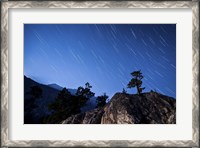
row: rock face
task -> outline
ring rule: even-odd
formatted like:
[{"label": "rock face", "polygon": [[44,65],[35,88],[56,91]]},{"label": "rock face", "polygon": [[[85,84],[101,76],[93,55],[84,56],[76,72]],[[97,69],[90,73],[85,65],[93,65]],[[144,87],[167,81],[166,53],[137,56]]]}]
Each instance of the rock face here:
[{"label": "rock face", "polygon": [[141,95],[143,96],[136,95],[120,94],[116,94],[112,99],[110,103],[106,106],[105,111],[105,112],[102,117],[101,123],[106,124],[155,124],[153,123],[160,124],[165,124],[174,123],[176,122],[176,118],[175,114],[176,110],[176,102],[174,99],[154,92],[152,93],[148,93]]},{"label": "rock face", "polygon": [[78,115],[73,115],[68,118],[62,122],[60,123],[65,124],[97,124],[101,123],[101,119],[104,112],[102,108],[98,108],[94,109],[94,110],[83,113],[77,114]]},{"label": "rock face", "polygon": [[154,92],[149,92],[151,93],[144,93],[141,95],[133,95],[120,93],[116,93],[112,98],[109,103],[104,106],[106,107],[101,108],[97,108],[88,112],[83,113],[71,116],[62,122],[64,124],[175,124],[176,122],[176,100],[173,98]]}]

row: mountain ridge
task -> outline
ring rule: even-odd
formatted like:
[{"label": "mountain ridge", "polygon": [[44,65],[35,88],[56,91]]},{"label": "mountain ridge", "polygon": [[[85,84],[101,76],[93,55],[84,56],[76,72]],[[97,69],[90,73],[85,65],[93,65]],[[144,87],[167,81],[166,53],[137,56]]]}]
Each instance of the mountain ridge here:
[{"label": "mountain ridge", "polygon": [[53,83],[51,84],[46,85],[48,86],[55,89],[60,90],[62,90],[64,88],[59,85],[55,83]]}]

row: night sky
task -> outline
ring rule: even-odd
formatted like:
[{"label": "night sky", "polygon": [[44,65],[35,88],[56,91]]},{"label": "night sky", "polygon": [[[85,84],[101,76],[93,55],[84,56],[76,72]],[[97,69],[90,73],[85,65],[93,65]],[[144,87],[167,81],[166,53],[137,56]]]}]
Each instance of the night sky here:
[{"label": "night sky", "polygon": [[95,96],[101,95],[105,92],[110,98],[117,92],[121,92],[124,87],[128,93],[136,93],[136,88],[127,89],[127,85],[131,78],[130,73],[136,70],[141,70],[144,77],[142,86],[145,87],[144,92],[149,92],[150,90],[154,90],[165,95],[176,97],[176,24],[24,24],[24,75],[31,78],[36,81],[43,84],[50,84],[55,83],[63,87],[70,88],[78,88],[88,82],[93,86],[91,90],[95,92]]}]

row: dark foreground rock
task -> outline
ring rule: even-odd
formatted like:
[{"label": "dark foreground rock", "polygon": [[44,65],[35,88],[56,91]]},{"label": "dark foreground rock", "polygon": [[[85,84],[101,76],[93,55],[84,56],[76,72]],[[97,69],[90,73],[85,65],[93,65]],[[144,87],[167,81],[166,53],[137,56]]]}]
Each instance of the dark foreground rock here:
[{"label": "dark foreground rock", "polygon": [[154,92],[149,92],[151,93],[145,93],[139,96],[140,95],[134,95],[119,93],[115,94],[110,101],[105,107],[101,108],[97,108],[93,110],[83,113],[75,115],[72,116],[61,122],[64,124],[175,124],[176,122],[176,100],[173,98]]}]

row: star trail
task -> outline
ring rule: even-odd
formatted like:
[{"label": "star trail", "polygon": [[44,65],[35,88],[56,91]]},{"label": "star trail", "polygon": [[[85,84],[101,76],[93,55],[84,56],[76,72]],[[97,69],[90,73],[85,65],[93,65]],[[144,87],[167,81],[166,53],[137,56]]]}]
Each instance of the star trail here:
[{"label": "star trail", "polygon": [[24,24],[24,74],[25,75],[40,83],[47,84],[55,83],[63,87],[70,88],[76,88],[88,82],[92,85],[92,91],[95,92],[95,96],[102,95],[105,91],[110,98],[117,92],[122,92],[123,87],[129,93],[136,93],[136,88],[127,89],[127,85],[131,78],[130,73],[140,69],[144,77],[142,86],[145,87],[144,92],[148,92],[151,90],[176,98],[176,24]]}]

